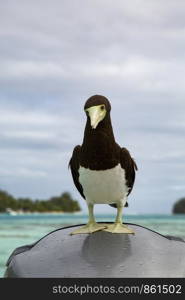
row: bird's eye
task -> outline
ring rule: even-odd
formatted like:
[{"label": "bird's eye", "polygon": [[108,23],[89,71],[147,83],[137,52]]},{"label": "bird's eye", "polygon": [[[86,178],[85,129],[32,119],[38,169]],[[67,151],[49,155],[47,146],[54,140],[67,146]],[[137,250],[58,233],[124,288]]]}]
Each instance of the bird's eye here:
[{"label": "bird's eye", "polygon": [[85,110],[86,115],[89,116],[89,111],[87,110]]},{"label": "bird's eye", "polygon": [[100,108],[102,109],[100,110],[105,110],[103,109],[105,108],[103,104]]}]

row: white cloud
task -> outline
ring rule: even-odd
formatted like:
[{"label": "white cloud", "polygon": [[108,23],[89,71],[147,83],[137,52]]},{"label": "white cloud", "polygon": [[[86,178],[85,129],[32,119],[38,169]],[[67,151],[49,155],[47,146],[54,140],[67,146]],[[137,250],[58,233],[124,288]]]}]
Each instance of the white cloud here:
[{"label": "white cloud", "polygon": [[34,178],[32,177],[36,178],[45,177],[47,176],[47,173],[40,170],[34,169],[35,170],[31,169],[23,168],[17,168],[19,169],[7,170],[1,170],[0,175],[1,176],[11,176],[15,177],[16,174],[16,177],[31,178],[29,177]]},{"label": "white cloud", "polygon": [[[1,67],[3,71],[0,75],[4,82],[4,80],[17,82],[16,88],[20,86],[20,91],[23,84],[28,81],[30,88],[32,85],[35,92],[34,84],[38,85],[38,79],[42,80],[42,86],[47,90],[53,86],[52,90],[59,89],[65,90],[65,82],[68,90],[70,81],[73,89],[74,84],[80,86],[85,82],[92,81],[97,87],[101,86],[105,88],[116,88],[123,93],[125,89],[128,92],[132,92],[133,88],[137,91],[155,93],[165,93],[177,96],[185,92],[185,87],[184,82],[185,72],[181,60],[175,60],[152,58],[137,55],[130,55],[124,58],[120,58],[120,61],[114,62],[105,61],[103,62],[91,62],[87,61],[83,62],[73,61],[64,62],[44,61],[40,62],[34,61],[13,61],[3,62]],[[44,85],[44,80],[48,84]],[[109,82],[108,86],[104,85]]]},{"label": "white cloud", "polygon": [[34,126],[34,124],[39,125],[47,125],[56,124],[57,120],[58,122],[59,120],[57,116],[50,115],[46,113],[28,111],[20,110],[7,110],[5,107],[4,109],[0,108],[0,116],[1,114],[0,123],[3,124],[7,124],[20,125],[18,124],[24,125],[28,125],[30,124]]},{"label": "white cloud", "polygon": [[185,192],[185,184],[181,184],[183,185],[173,185],[168,188],[176,191],[181,191]]},{"label": "white cloud", "polygon": [[20,139],[21,138],[26,140],[28,139],[43,140],[49,140],[55,137],[54,134],[54,133],[43,131],[23,131],[25,130],[21,131],[15,130],[13,131],[4,131],[2,134],[3,137],[12,138],[16,138]]},{"label": "white cloud", "polygon": [[66,73],[62,66],[54,63],[53,62],[49,62],[23,61],[6,61],[8,62],[4,62],[1,64],[1,68],[2,72],[0,74],[1,78],[12,79],[12,78],[18,80],[23,79],[25,80],[31,78],[29,79],[36,78],[34,79],[43,78],[47,78],[47,77],[51,78],[62,77],[66,76]]}]

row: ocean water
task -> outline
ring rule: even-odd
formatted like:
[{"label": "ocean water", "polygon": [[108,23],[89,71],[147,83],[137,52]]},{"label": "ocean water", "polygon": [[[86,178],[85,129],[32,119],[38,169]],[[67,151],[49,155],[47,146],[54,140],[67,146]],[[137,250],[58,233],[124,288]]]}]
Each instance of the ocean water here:
[{"label": "ocean water", "polygon": [[[87,215],[78,213],[76,214],[32,214],[11,216],[11,215],[0,214],[0,277],[3,277],[6,262],[9,256],[15,248],[23,245],[32,243],[36,241],[48,233],[58,228],[76,224],[83,224],[87,222]],[[185,239],[185,215],[124,215],[124,222],[132,223],[141,225],[151,229],[164,235],[170,235],[180,237]],[[96,214],[96,221],[114,221],[115,217],[115,214],[99,215]]]}]

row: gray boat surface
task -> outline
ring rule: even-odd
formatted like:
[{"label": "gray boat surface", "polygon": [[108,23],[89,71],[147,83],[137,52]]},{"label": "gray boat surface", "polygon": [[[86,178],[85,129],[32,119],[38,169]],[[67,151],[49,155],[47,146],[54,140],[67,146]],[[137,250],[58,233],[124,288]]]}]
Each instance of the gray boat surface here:
[{"label": "gray boat surface", "polygon": [[177,277],[181,278],[185,278],[185,241],[181,238],[169,236],[165,236],[139,225],[127,223],[130,228],[134,230],[135,234],[114,234],[107,232],[101,231],[91,234],[70,235],[70,232],[82,225],[77,225],[58,229],[48,234],[35,243],[30,245],[26,245],[15,249],[8,260],[5,277],[34,278],[84,278],[88,277],[119,278],[140,278],[147,277],[173,278]]}]

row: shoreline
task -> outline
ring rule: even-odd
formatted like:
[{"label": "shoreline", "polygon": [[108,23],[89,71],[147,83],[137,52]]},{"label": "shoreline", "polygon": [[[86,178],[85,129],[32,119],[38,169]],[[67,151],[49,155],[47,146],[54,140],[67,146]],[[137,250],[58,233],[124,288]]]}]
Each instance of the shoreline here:
[{"label": "shoreline", "polygon": [[44,214],[42,215],[47,214],[57,215],[66,214],[77,214],[82,212],[67,212],[59,211],[61,212],[54,211],[50,212],[52,211],[42,212],[19,212],[15,211],[12,213],[0,212],[0,215],[14,216],[19,215],[19,216],[22,215],[29,215]]}]

